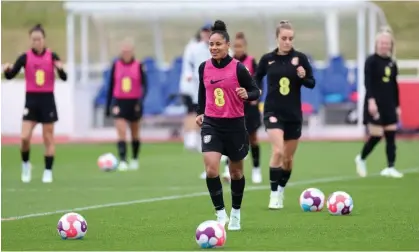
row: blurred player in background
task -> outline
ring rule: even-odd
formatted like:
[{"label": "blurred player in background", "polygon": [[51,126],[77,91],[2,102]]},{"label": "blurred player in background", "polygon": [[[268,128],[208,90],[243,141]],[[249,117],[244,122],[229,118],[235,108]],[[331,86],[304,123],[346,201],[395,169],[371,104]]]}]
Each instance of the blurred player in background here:
[{"label": "blurred player in background", "polygon": [[22,67],[25,67],[26,96],[21,135],[21,147],[22,169],[21,178],[22,182],[27,183],[31,181],[31,165],[29,161],[30,157],[30,143],[33,130],[38,123],[42,124],[43,137],[45,148],[45,168],[42,179],[42,183],[51,183],[53,180],[52,171],[55,153],[54,132],[54,123],[58,120],[58,116],[54,96],[55,74],[54,70],[56,69],[60,79],[66,82],[67,76],[65,71],[58,55],[46,47],[45,42],[45,29],[39,24],[32,28],[29,32],[31,44],[31,49],[19,56],[14,65],[6,63],[4,67],[4,75],[6,79],[12,79],[19,73]]},{"label": "blurred player in background", "polygon": [[[261,115],[259,109],[259,101],[245,102],[245,120],[250,142],[252,159],[253,163],[252,176],[252,183],[262,183],[262,176],[260,166],[260,148],[257,136],[257,132],[261,124]],[[243,32],[237,33],[233,44],[234,50],[234,58],[240,61],[248,70],[253,77],[257,68],[257,64],[255,58],[247,54],[247,41]],[[230,176],[228,166],[228,161],[227,159],[225,169],[223,176],[224,180],[229,180]],[[262,89],[261,87],[258,88]]]},{"label": "blurred player in background", "polygon": [[255,78],[260,87],[262,80],[266,74],[268,83],[267,94],[264,107],[264,123],[271,143],[272,151],[270,162],[270,174],[271,190],[269,206],[270,209],[278,209],[283,208],[284,190],[287,183],[291,175],[293,164],[293,157],[297,148],[299,139],[301,135],[302,123],[301,96],[301,87],[314,88],[315,82],[312,73],[312,69],[307,57],[304,53],[298,51],[293,48],[294,31],[291,25],[288,21],[281,21],[276,30],[276,35],[278,44],[278,48],[273,51],[262,56],[258,66]]},{"label": "blurred player in background", "polygon": [[[147,92],[147,78],[141,62],[134,58],[134,46],[132,40],[127,39],[122,42],[120,57],[113,64],[111,70],[110,86],[108,90],[106,112],[106,117],[110,117],[111,111],[115,119],[115,126],[117,130],[118,140],[117,145],[120,161],[118,168],[121,172],[130,169],[136,171],[139,167],[138,159],[141,145],[140,138],[140,125],[143,109],[143,102]],[[132,157],[128,166],[127,160],[126,131],[128,125],[131,133]]]},{"label": "blurred player in background", "polygon": [[180,87],[180,91],[183,96],[184,102],[187,108],[187,115],[184,120],[184,147],[189,150],[195,150],[200,151],[201,147],[199,129],[195,122],[198,91],[199,82],[198,77],[198,68],[200,64],[210,58],[210,54],[208,51],[208,41],[212,26],[210,24],[206,24],[199,30],[199,35],[189,42],[184,51]]},{"label": "blurred player in background", "polygon": [[199,65],[199,90],[198,105],[196,123],[202,127],[201,133],[202,139],[202,149],[206,171],[206,182],[217,216],[217,221],[224,225],[229,221],[224,204],[221,180],[219,176],[219,167],[222,154],[228,156],[230,163],[232,206],[228,230],[240,230],[240,211],[245,185],[245,180],[243,172],[243,161],[249,150],[248,134],[245,127],[244,106],[244,101],[253,101],[259,98],[260,92],[249,72],[243,64],[229,56],[230,39],[224,21],[216,20],[209,41],[210,50],[212,58]]},{"label": "blurred player in background", "polygon": [[398,68],[396,63],[393,58],[394,40],[390,30],[384,29],[376,36],[376,52],[367,58],[365,64],[365,83],[366,93],[364,107],[364,122],[367,126],[369,135],[367,140],[362,149],[360,154],[355,158],[356,167],[358,174],[362,177],[367,177],[367,168],[365,160],[379,142],[384,134],[386,145],[387,167],[380,172],[382,176],[398,178],[404,177],[402,173],[395,169],[396,151],[396,145],[395,140],[398,120],[400,116],[398,83],[397,82]]}]

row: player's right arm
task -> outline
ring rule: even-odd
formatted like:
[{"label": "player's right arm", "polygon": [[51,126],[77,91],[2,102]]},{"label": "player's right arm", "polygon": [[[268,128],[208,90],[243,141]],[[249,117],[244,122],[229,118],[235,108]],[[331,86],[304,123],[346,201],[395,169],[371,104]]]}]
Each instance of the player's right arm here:
[{"label": "player's right arm", "polygon": [[182,71],[182,76],[188,81],[190,81],[192,79],[193,75],[193,59],[192,61],[193,56],[194,44],[188,44],[185,49],[183,56]]},{"label": "player's right arm", "polygon": [[369,112],[372,116],[376,116],[378,112],[377,104],[376,103],[373,84],[374,82],[373,78],[374,70],[374,58],[375,57],[371,56],[366,59],[364,67],[365,85],[366,93],[366,97],[368,106],[368,110]]},{"label": "player's right arm", "polygon": [[258,65],[257,66],[256,71],[254,77],[256,84],[260,89],[263,95],[263,84],[262,82],[267,73],[267,67],[268,63],[267,56],[266,54],[261,57],[261,58]]},{"label": "player's right arm", "polygon": [[114,62],[111,68],[109,84],[107,95],[106,106],[106,111],[105,109],[106,115],[107,116],[111,115],[110,114],[110,109],[112,101],[113,95],[114,84],[115,68],[116,62]]},{"label": "player's right arm", "polygon": [[202,62],[198,69],[199,75],[199,82],[198,99],[197,114],[196,123],[200,126],[202,125],[204,112],[205,112],[206,96],[205,86],[204,83],[203,78],[205,66],[205,62]]},{"label": "player's right arm", "polygon": [[4,77],[9,80],[14,78],[21,70],[26,64],[26,53],[24,53],[18,57],[13,65],[6,63],[4,69]]}]

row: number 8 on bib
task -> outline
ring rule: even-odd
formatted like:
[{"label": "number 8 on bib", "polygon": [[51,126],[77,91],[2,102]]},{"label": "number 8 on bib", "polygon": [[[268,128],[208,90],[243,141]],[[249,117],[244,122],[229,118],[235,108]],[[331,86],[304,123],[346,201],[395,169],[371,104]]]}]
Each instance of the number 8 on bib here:
[{"label": "number 8 on bib", "polygon": [[217,88],[214,90],[215,102],[216,106],[221,107],[223,107],[225,105],[224,92],[221,88]]},{"label": "number 8 on bib", "polygon": [[35,81],[37,86],[43,86],[45,83],[45,72],[42,70],[36,70],[35,75]]}]

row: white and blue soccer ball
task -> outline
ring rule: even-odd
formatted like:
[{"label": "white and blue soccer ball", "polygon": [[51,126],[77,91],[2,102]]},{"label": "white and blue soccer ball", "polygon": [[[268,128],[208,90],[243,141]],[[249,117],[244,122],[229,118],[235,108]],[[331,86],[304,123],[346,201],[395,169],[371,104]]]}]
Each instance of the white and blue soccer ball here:
[{"label": "white and blue soccer ball", "polygon": [[302,192],[299,202],[300,202],[300,206],[304,212],[315,212],[320,211],[323,209],[325,201],[325,197],[324,193],[320,190],[316,188],[308,188]]},{"label": "white and blue soccer ball", "polygon": [[118,160],[114,154],[110,153],[106,153],[106,154],[101,155],[98,159],[97,163],[99,168],[103,171],[112,171],[116,169],[118,164]]},{"label": "white and blue soccer ball", "polygon": [[211,221],[206,221],[200,224],[197,229],[196,232],[196,241],[200,248],[206,248],[204,249],[222,247],[225,245],[226,239],[226,232],[224,226],[216,221],[210,220]]}]

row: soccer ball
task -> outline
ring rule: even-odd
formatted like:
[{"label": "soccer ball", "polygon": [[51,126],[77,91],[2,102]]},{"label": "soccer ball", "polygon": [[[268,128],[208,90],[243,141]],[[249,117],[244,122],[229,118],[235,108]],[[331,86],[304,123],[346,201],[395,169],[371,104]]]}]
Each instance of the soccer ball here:
[{"label": "soccer ball", "polygon": [[225,229],[223,225],[215,221],[205,221],[199,225],[196,231],[196,241],[198,245],[202,248],[210,248],[223,247],[226,241],[226,233]]},{"label": "soccer ball", "polygon": [[116,169],[118,162],[117,158],[111,153],[107,153],[105,154],[104,154],[99,157],[97,162],[100,169],[104,171],[111,171]]},{"label": "soccer ball", "polygon": [[62,239],[80,239],[84,237],[86,235],[87,231],[87,223],[86,221],[80,214],[72,212],[73,213],[68,213],[62,216],[59,221],[57,225],[57,230]]},{"label": "soccer ball", "polygon": [[304,212],[312,212],[321,211],[324,205],[325,200],[325,196],[323,192],[318,189],[314,188],[309,188],[305,190],[304,190],[301,195],[299,200],[300,204],[301,207]]},{"label": "soccer ball", "polygon": [[351,213],[353,209],[353,201],[351,196],[345,192],[341,191],[337,191],[337,192],[332,193],[329,197],[327,201],[327,207],[330,214],[335,215],[347,215]]}]

